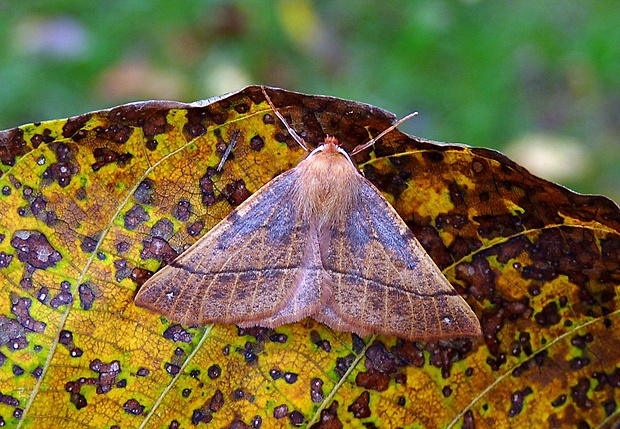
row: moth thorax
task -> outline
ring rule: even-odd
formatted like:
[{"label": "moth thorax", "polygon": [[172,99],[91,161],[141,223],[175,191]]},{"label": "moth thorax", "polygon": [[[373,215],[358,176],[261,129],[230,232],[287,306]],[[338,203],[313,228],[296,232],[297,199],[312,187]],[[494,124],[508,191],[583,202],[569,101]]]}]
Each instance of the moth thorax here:
[{"label": "moth thorax", "polygon": [[311,221],[321,225],[330,225],[347,213],[357,198],[362,179],[361,176],[344,151],[335,144],[331,143],[326,143],[317,148],[298,166],[299,176],[299,187],[296,191],[296,195],[302,215],[308,217]]}]

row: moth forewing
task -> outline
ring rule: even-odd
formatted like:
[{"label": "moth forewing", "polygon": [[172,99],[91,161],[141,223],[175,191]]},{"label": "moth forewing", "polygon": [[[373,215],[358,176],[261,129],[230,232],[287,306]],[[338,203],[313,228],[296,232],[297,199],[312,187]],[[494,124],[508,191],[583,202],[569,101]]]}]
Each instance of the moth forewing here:
[{"label": "moth forewing", "polygon": [[[261,326],[274,327],[310,316],[334,329],[355,332],[362,335],[376,333],[392,335],[411,340],[442,339],[479,336],[481,332],[478,319],[462,297],[453,288],[396,212],[376,188],[362,176],[351,158],[334,137],[326,137],[324,141],[294,168],[270,181],[173,262],[156,274],[143,285],[135,299],[136,304],[166,315],[173,320],[188,324],[236,323],[242,326]],[[288,125],[263,88],[265,99],[298,143],[307,150],[306,142]],[[356,148],[354,154],[366,148],[399,124],[401,120],[371,141]]]}]

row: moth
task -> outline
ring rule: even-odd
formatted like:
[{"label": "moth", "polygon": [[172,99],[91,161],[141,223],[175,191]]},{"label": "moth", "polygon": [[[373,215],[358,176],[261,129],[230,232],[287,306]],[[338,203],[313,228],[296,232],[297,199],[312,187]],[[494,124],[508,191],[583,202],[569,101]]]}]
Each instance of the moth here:
[{"label": "moth", "polygon": [[[146,281],[137,294],[135,303],[183,324],[200,325],[211,323],[236,324],[242,327],[260,326],[273,327],[310,317],[338,331],[353,332],[363,336],[371,333],[391,335],[410,340],[430,340],[481,336],[480,324],[474,312],[450,284],[404,222],[376,187],[362,175],[348,153],[340,147],[336,138],[329,136],[312,151],[278,111],[263,87],[264,98],[292,136],[309,154],[297,166],[275,178],[257,191],[181,255]],[[352,155],[366,149],[405,120],[409,115],[354,151]]]}]

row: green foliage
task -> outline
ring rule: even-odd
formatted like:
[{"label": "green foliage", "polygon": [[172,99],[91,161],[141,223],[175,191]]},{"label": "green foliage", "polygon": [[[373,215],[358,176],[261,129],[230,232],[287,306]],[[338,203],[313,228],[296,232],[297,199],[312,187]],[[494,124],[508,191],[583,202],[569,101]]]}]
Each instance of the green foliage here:
[{"label": "green foliage", "polygon": [[336,2],[299,0],[273,2],[249,1],[188,1],[181,3],[158,0],[87,2],[48,2],[31,0],[22,2],[5,2],[0,7],[0,129],[34,121],[69,116],[138,99],[169,98],[188,101],[206,98],[250,84],[264,83],[309,93],[321,93],[368,102],[402,115],[418,109],[421,116],[402,127],[406,131],[436,140],[454,141],[504,150],[510,141],[536,133],[575,138],[581,146],[587,172],[582,176],[570,175],[557,179],[579,191],[603,193],[620,200],[620,175],[614,167],[620,160],[618,119],[620,38],[620,10],[615,1],[579,2],[529,0],[517,2],[464,1],[444,2],[427,0],[379,2],[342,0]]}]

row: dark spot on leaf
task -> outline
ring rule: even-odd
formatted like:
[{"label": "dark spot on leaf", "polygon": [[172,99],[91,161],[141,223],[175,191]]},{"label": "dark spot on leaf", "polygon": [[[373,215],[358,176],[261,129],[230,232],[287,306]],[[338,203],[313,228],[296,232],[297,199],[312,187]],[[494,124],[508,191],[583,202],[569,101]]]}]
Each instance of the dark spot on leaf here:
[{"label": "dark spot on leaf", "polygon": [[[30,314],[30,309],[32,302],[31,298],[23,297],[19,297],[15,294],[11,294],[11,300],[12,304],[11,309],[11,313],[16,317],[16,321],[25,329],[29,332],[43,333],[46,328],[46,323],[34,319]],[[11,333],[7,327],[7,333]],[[7,318],[6,320],[12,320]],[[2,324],[0,321],[0,327]]]},{"label": "dark spot on leaf", "polygon": [[180,423],[176,420],[172,420],[169,426],[169,429],[180,429]]},{"label": "dark spot on leaf", "polygon": [[70,356],[76,358],[76,357],[80,357],[84,354],[83,353],[82,349],[76,347],[70,350]]},{"label": "dark spot on leaf", "polygon": [[432,163],[439,163],[443,161],[444,157],[444,156],[441,152],[437,151],[427,150],[429,151],[424,151],[422,154],[424,158]]},{"label": "dark spot on leaf", "polygon": [[41,367],[37,367],[30,373],[37,379],[39,379],[41,376],[43,372],[43,370]]},{"label": "dark spot on leaf", "polygon": [[245,182],[241,179],[227,185],[222,192],[223,197],[226,198],[229,203],[234,206],[238,206],[248,198],[251,194],[246,188]]},{"label": "dark spot on leaf", "polygon": [[8,267],[9,265],[13,259],[13,255],[11,254],[7,254],[4,252],[0,252],[0,269]]},{"label": "dark spot on leaf", "polygon": [[177,375],[180,371],[180,366],[170,363],[165,363],[164,366],[165,370],[171,375]]},{"label": "dark spot on leaf", "polygon": [[221,369],[219,365],[215,364],[209,367],[207,373],[210,379],[216,379],[220,377],[221,373]]},{"label": "dark spot on leaf", "polygon": [[78,410],[79,410],[87,406],[87,402],[85,397],[82,394],[78,393],[71,393],[70,398],[71,403],[73,403]]},{"label": "dark spot on leaf", "polygon": [[606,400],[602,404],[603,408],[607,417],[611,416],[615,411],[617,407],[617,404],[614,398]]},{"label": "dark spot on leaf", "polygon": [[24,369],[21,367],[15,364],[14,364],[12,368],[12,372],[14,376],[19,376],[23,374],[24,373]]},{"label": "dark spot on leaf", "polygon": [[517,391],[511,394],[511,407],[508,414],[509,417],[514,417],[519,414],[520,414],[523,408],[524,402],[525,397],[533,393],[532,389],[529,387],[527,387],[521,391]]},{"label": "dark spot on leaf", "polygon": [[153,151],[157,149],[158,144],[157,140],[153,139],[151,139],[146,142],[146,148],[151,151]]},{"label": "dark spot on leaf", "polygon": [[185,222],[189,220],[191,214],[192,208],[190,202],[186,200],[180,200],[175,207],[173,211],[173,217],[181,222]]},{"label": "dark spot on leaf", "polygon": [[355,359],[355,356],[352,354],[350,354],[344,357],[338,357],[336,360],[335,372],[339,375],[341,379],[345,374]]},{"label": "dark spot on leaf", "polygon": [[250,428],[247,424],[237,418],[233,420],[233,421],[230,425],[225,428],[227,429],[248,429]]},{"label": "dark spot on leaf", "polygon": [[90,237],[85,237],[82,242],[81,245],[81,250],[86,253],[90,253],[94,251],[95,250],[97,245],[97,241],[94,239]]},{"label": "dark spot on leaf", "polygon": [[43,172],[42,177],[44,180],[44,184],[57,181],[60,187],[65,187],[70,184],[72,176],[80,172],[79,165],[73,162],[73,155],[71,149],[64,144],[61,143],[56,145],[55,151],[56,151],[57,162],[53,163]]},{"label": "dark spot on leaf", "polygon": [[298,379],[298,374],[289,372],[285,372],[283,375],[285,381],[289,384],[294,384]]},{"label": "dark spot on leaf", "polygon": [[190,333],[183,329],[182,325],[176,324],[172,324],[174,325],[169,326],[163,334],[163,337],[169,340],[176,342],[180,341],[187,343],[191,342],[193,338],[193,334]]},{"label": "dark spot on leaf", "polygon": [[304,423],[305,419],[305,417],[299,411],[295,410],[289,414],[289,418],[292,425],[295,426],[300,426]]},{"label": "dark spot on leaf", "polygon": [[275,380],[279,379],[282,375],[281,371],[277,369],[271,369],[269,372],[269,374],[273,380]]},{"label": "dark spot on leaf", "polygon": [[196,221],[187,227],[187,231],[190,236],[195,237],[199,236],[201,232],[204,227],[204,223],[201,221]]},{"label": "dark spot on leaf", "polygon": [[590,381],[586,378],[581,378],[575,386],[571,386],[571,397],[578,407],[582,409],[588,409],[592,408],[593,404],[592,400],[588,397],[588,393],[590,386]]},{"label": "dark spot on leaf", "polygon": [[253,136],[250,141],[250,148],[256,151],[260,151],[264,146],[264,142],[262,138],[259,135]]},{"label": "dark spot on leaf", "polygon": [[145,260],[150,259],[154,259],[166,265],[171,263],[179,254],[170,246],[168,242],[161,238],[148,236],[142,243],[144,246],[140,253],[140,257]]},{"label": "dark spot on leaf", "polygon": [[124,241],[123,241],[116,243],[116,249],[119,254],[125,253],[130,247],[129,243]]},{"label": "dark spot on leaf", "polygon": [[127,380],[125,379],[121,379],[123,380],[119,380],[116,384],[116,387],[119,388],[125,388],[127,385]]},{"label": "dark spot on leaf", "polygon": [[269,339],[273,342],[281,343],[282,344],[286,343],[286,342],[288,338],[286,334],[282,334],[274,333],[269,336]]},{"label": "dark spot on leaf", "polygon": [[208,172],[199,180],[199,184],[202,196],[202,201],[205,206],[208,207],[212,206],[217,200],[215,196],[214,189],[214,184],[211,178],[211,176]]},{"label": "dark spot on leaf", "polygon": [[26,142],[23,137],[23,129],[15,128],[1,133],[0,136],[0,162],[5,165],[10,166],[15,166],[16,158],[24,155],[27,151]]},{"label": "dark spot on leaf", "polygon": [[452,393],[452,390],[450,386],[444,386],[442,389],[442,393],[445,398],[450,397]]},{"label": "dark spot on leaf", "polygon": [[324,401],[324,393],[322,388],[324,383],[322,379],[318,378],[313,378],[310,383],[310,394],[312,402],[317,403]]},{"label": "dark spot on leaf", "polygon": [[22,262],[26,262],[36,268],[45,269],[53,267],[62,259],[62,255],[51,246],[46,236],[41,233],[36,231],[19,230],[14,233],[10,243],[17,251],[18,259]]},{"label": "dark spot on leaf", "polygon": [[126,165],[134,156],[130,153],[126,152],[122,154],[108,148],[103,147],[101,148],[96,148],[93,152],[96,162],[91,165],[94,172],[98,171],[103,167],[109,164],[116,162],[120,166]]},{"label": "dark spot on leaf", "polygon": [[358,419],[366,418],[371,416],[371,411],[369,407],[369,403],[370,397],[369,392],[366,390],[357,397],[357,399],[346,409],[353,414]]},{"label": "dark spot on leaf", "polygon": [[251,423],[252,424],[251,428],[254,429],[260,429],[262,425],[262,417],[258,415],[256,415],[253,419]]},{"label": "dark spot on leaf", "polygon": [[191,393],[191,389],[187,388],[183,389],[181,395],[183,396],[181,397],[187,398],[189,397]]},{"label": "dark spot on leaf", "polygon": [[553,401],[552,401],[551,405],[554,407],[558,407],[562,405],[566,402],[567,396],[565,395],[560,395]]},{"label": "dark spot on leaf", "polygon": [[440,214],[436,217],[435,221],[437,229],[444,229],[448,227],[451,227],[458,230],[469,224],[469,220],[467,216],[459,214],[443,213],[445,214]]},{"label": "dark spot on leaf", "polygon": [[199,409],[195,409],[192,414],[191,421],[193,425],[197,425],[202,422],[205,423],[210,423],[213,418],[209,412],[206,412]]},{"label": "dark spot on leaf", "polygon": [[546,327],[555,325],[561,321],[561,317],[558,311],[558,307],[556,302],[552,301],[545,305],[542,311],[536,314],[534,317],[537,323],[541,326]]},{"label": "dark spot on leaf", "polygon": [[397,404],[400,406],[405,406],[406,404],[406,398],[404,396],[400,396],[397,401]]},{"label": "dark spot on leaf", "polygon": [[214,394],[210,401],[209,405],[209,409],[214,412],[216,412],[220,410],[224,405],[224,396],[220,390],[218,388]]},{"label": "dark spot on leaf", "polygon": [[136,373],[137,376],[144,377],[148,376],[150,372],[147,368],[141,367],[141,369],[140,367]]},{"label": "dark spot on leaf", "polygon": [[79,288],[80,298],[80,305],[82,308],[82,310],[89,310],[93,308],[93,304],[95,301],[95,292],[91,286],[87,283],[82,283]]},{"label": "dark spot on leaf", "polygon": [[322,410],[320,415],[320,419],[319,423],[312,428],[319,429],[341,429],[344,427],[342,423],[339,419],[337,413],[339,405],[338,401],[333,401],[328,408]]},{"label": "dark spot on leaf", "polygon": [[138,226],[147,221],[151,219],[149,215],[141,205],[135,205],[125,213],[124,220],[124,224],[125,228],[131,230],[135,230]]},{"label": "dark spot on leaf", "polygon": [[12,192],[10,187],[7,185],[5,185],[2,189],[2,195],[5,196],[10,196]]},{"label": "dark spot on leaf", "polygon": [[421,368],[424,365],[425,361],[423,350],[421,347],[418,347],[418,343],[410,341],[405,341],[401,339],[398,339],[396,345],[391,349],[392,353],[405,363]]},{"label": "dark spot on leaf", "polygon": [[274,418],[279,419],[281,419],[287,416],[289,411],[288,405],[284,404],[278,406],[275,406],[273,414]]},{"label": "dark spot on leaf", "polygon": [[142,415],[145,407],[139,403],[136,399],[128,399],[123,406],[123,409],[128,413],[135,415]]},{"label": "dark spot on leaf", "polygon": [[[134,282],[140,285],[144,284],[154,273],[148,270],[140,268],[135,268],[130,272],[129,276]],[[125,270],[120,270],[117,273],[117,279],[122,276],[123,279],[127,277]]]},{"label": "dark spot on leaf", "polygon": [[151,205],[153,202],[154,183],[152,180],[147,178],[142,181],[138,186],[134,194],[134,200],[140,204]]}]

